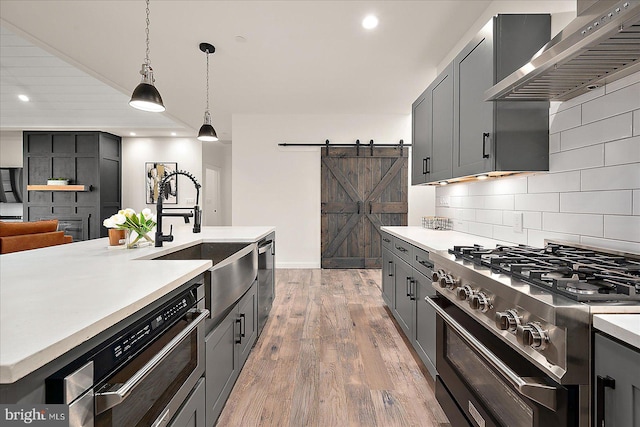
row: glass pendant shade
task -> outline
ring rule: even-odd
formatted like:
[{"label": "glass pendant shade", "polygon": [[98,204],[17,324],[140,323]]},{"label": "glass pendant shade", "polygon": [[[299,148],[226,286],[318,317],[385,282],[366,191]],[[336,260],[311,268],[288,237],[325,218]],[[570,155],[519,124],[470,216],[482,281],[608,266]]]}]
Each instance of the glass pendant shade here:
[{"label": "glass pendant shade", "polygon": [[133,107],[144,111],[157,112],[161,112],[166,111],[160,94],[153,84],[153,77],[151,69],[143,63],[141,73],[143,76],[142,81],[134,90],[129,104]]},{"label": "glass pendant shade", "polygon": [[211,117],[209,111],[205,112],[204,122],[199,131],[197,139],[201,141],[211,142],[218,141],[218,138],[215,130],[211,124]]}]

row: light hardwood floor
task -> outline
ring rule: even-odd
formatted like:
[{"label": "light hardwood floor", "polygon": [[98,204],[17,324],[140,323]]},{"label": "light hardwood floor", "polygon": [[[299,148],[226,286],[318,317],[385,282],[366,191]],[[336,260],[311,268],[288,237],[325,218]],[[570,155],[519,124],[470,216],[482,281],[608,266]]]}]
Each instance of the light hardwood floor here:
[{"label": "light hardwood floor", "polygon": [[381,297],[381,270],[280,270],[276,272],[276,297],[270,317],[237,382],[218,421],[218,426],[293,426],[297,427],[364,426],[449,426],[448,420],[436,400],[430,384],[425,378],[426,370],[409,349],[387,311]]}]

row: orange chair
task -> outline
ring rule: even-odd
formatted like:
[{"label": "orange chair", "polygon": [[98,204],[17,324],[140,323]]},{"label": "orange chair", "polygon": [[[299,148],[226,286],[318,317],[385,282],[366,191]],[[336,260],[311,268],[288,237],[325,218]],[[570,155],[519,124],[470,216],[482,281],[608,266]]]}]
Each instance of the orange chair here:
[{"label": "orange chair", "polygon": [[3,254],[69,243],[73,241],[72,236],[64,235],[64,231],[57,231],[58,219],[41,221],[16,223],[0,221],[0,254]]}]

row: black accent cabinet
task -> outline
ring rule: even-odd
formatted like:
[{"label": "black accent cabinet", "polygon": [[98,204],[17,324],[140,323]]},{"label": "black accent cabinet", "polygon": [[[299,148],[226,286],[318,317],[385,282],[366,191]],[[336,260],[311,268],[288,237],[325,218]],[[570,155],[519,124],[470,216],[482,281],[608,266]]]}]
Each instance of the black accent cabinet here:
[{"label": "black accent cabinet", "polygon": [[[24,170],[23,199],[23,218],[27,221],[55,218],[59,220],[59,229],[73,236],[75,241],[108,236],[108,230],[102,226],[102,221],[122,208],[121,183],[121,165],[122,161],[121,138],[105,132],[91,131],[68,132],[64,131],[24,131],[23,136]],[[69,178],[71,184],[77,184],[86,186],[86,191],[33,190],[27,191],[27,185],[45,185],[50,178]]]}]

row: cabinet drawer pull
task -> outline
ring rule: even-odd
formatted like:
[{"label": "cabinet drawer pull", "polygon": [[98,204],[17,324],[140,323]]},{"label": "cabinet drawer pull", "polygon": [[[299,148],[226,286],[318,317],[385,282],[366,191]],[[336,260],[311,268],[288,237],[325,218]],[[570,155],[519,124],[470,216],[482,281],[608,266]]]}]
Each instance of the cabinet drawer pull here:
[{"label": "cabinet drawer pull", "polygon": [[483,154],[483,158],[489,158],[489,155],[486,151],[486,142],[490,135],[490,133],[483,133],[482,150]]},{"label": "cabinet drawer pull", "polygon": [[407,251],[407,249],[404,249],[406,248],[400,246],[396,246],[396,249],[404,253],[408,252]]},{"label": "cabinet drawer pull", "polygon": [[596,427],[605,427],[605,388],[615,389],[615,379],[608,376],[604,377],[597,375],[597,391],[596,414]]},{"label": "cabinet drawer pull", "polygon": [[390,243],[391,241],[391,240],[387,238],[383,238],[383,241],[387,243]]}]

